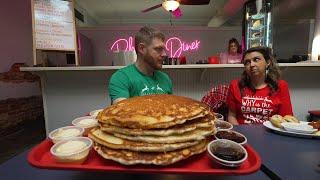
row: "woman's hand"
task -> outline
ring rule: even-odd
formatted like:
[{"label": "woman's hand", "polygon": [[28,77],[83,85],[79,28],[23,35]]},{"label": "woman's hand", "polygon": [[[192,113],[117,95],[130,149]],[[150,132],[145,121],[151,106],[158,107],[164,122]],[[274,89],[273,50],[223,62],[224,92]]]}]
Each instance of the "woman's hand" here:
[{"label": "woman's hand", "polygon": [[234,125],[239,125],[239,124],[236,118],[236,113],[229,109],[228,114],[228,122],[229,122]]}]

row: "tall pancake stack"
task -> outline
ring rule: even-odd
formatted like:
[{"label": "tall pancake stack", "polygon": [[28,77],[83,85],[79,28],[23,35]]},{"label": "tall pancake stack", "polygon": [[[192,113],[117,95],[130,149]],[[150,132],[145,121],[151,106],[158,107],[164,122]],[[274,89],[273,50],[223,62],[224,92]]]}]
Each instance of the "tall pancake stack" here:
[{"label": "tall pancake stack", "polygon": [[147,95],[149,96],[134,97],[115,104],[103,110],[98,116],[100,127],[92,130],[88,136],[94,140],[94,148],[100,155],[106,159],[110,159],[125,165],[142,164],[168,165],[187,158],[195,154],[198,154],[206,150],[206,146],[208,143],[209,136],[213,135],[216,131],[214,124],[214,116],[208,110],[207,106],[199,102],[189,98],[171,95]]}]

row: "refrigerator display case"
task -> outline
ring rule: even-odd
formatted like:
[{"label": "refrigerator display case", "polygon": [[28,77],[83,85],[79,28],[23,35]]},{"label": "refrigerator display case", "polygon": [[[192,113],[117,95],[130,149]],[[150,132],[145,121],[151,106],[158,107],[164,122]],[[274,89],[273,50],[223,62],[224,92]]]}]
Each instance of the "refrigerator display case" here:
[{"label": "refrigerator display case", "polygon": [[252,47],[262,46],[266,46],[272,48],[272,7],[273,3],[272,0],[250,0],[245,3],[243,10],[244,9],[243,31],[244,39],[244,45],[246,49],[248,49]]}]

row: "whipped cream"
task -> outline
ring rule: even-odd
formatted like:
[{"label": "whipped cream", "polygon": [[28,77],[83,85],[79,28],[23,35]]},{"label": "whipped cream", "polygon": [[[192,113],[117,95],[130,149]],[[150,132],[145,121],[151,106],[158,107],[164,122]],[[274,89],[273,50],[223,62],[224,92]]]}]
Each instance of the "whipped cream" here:
[{"label": "whipped cream", "polygon": [[64,154],[68,154],[80,151],[80,150],[84,149],[87,145],[85,142],[77,140],[70,140],[72,141],[67,141],[67,142],[62,144],[56,148],[56,153],[63,155]]},{"label": "whipped cream", "polygon": [[56,138],[65,138],[69,137],[78,136],[80,134],[80,130],[78,129],[62,129],[60,130],[53,135],[55,139]]},{"label": "whipped cream", "polygon": [[97,124],[97,121],[94,119],[86,118],[88,119],[83,119],[78,122],[77,125],[81,126],[82,127],[90,126],[93,125]]}]

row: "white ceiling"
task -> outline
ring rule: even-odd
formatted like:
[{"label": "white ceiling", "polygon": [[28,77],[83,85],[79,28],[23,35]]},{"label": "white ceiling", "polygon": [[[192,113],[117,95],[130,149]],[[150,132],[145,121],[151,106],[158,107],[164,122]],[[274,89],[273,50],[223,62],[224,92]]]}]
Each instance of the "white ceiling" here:
[{"label": "white ceiling", "polygon": [[[80,8],[82,12],[85,12],[94,22],[95,20],[97,26],[101,26],[131,24],[139,25],[140,24],[170,24],[170,13],[163,9],[163,7],[144,13],[140,11],[163,2],[160,0],[75,0],[76,4],[76,7]],[[211,0],[208,5],[181,5],[180,8],[183,14],[181,18],[177,19],[173,18],[172,21],[174,25],[178,25],[209,26],[213,27],[226,26],[237,26],[241,25],[242,19],[242,6],[248,0]],[[289,20],[294,21],[298,19],[307,19],[314,18],[315,14],[315,4],[317,0],[274,0],[275,19],[281,19],[285,21]]]}]

